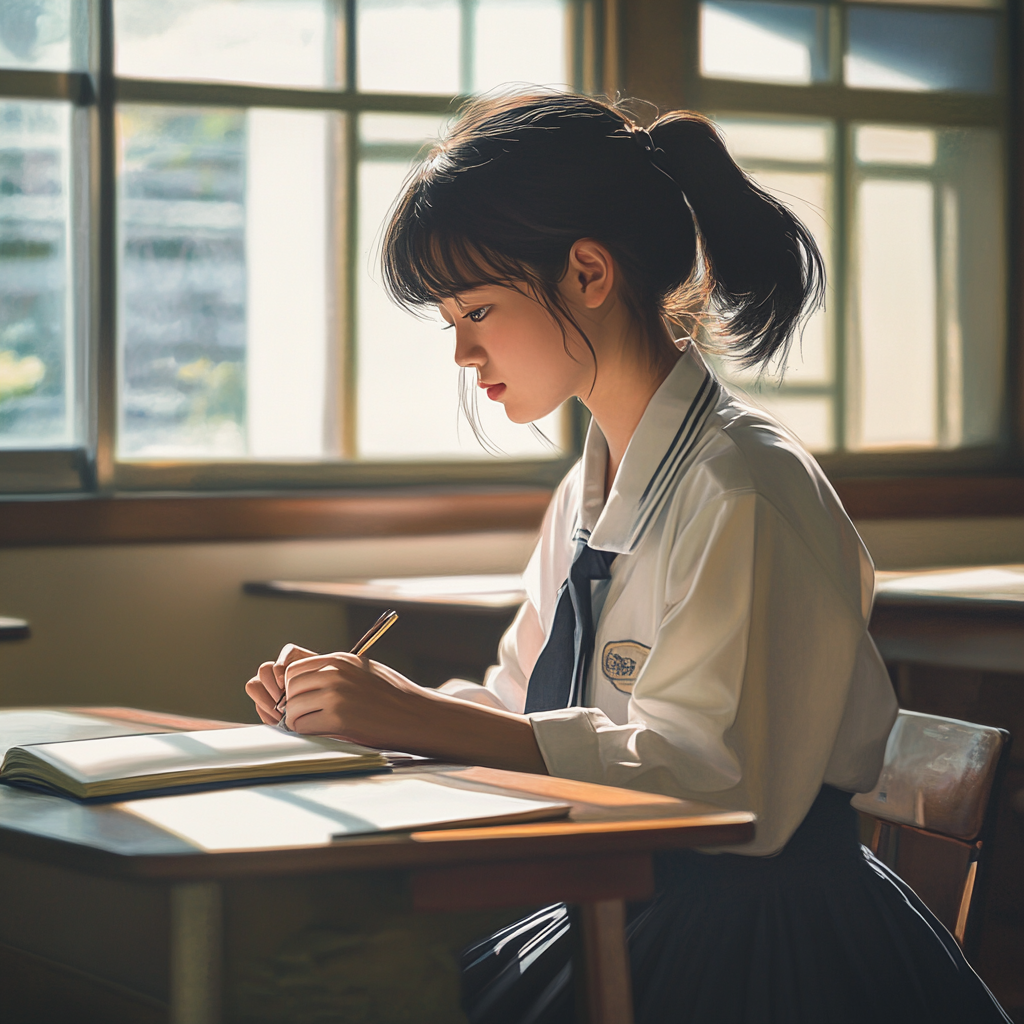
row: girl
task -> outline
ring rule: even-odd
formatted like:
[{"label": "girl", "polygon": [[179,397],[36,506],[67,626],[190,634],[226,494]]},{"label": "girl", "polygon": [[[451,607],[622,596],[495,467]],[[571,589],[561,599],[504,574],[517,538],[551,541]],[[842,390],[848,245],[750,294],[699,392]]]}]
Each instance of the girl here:
[{"label": "girl", "polygon": [[[817,464],[782,426],[722,388],[692,342],[713,310],[724,346],[748,367],[784,360],[791,337],[823,292],[822,260],[805,227],[736,168],[711,123],[692,113],[668,113],[645,131],[616,108],[583,96],[540,93],[474,101],[412,179],[392,216],[384,244],[384,276],[394,298],[410,308],[437,307],[455,333],[455,359],[517,423],[533,422],[575,395],[593,414],[583,456],[556,491],[525,577],[528,595],[482,685],[454,680],[431,692],[384,666],[345,654],[314,656],[291,647],[246,685],[264,722],[277,722],[276,701],[286,692],[287,725],[300,732],[342,734],[358,742],[466,762],[653,791],[757,812],[757,839],[736,850],[675,853],[660,859],[656,899],[632,911],[629,928],[637,1022],[685,1021],[1006,1021],[1005,1016],[948,935],[912,892],[858,844],[850,795],[873,787],[897,708],[885,669],[867,631],[874,585],[870,558]],[[466,952],[464,1004],[473,1022],[572,1020],[566,908],[551,906]]]}]

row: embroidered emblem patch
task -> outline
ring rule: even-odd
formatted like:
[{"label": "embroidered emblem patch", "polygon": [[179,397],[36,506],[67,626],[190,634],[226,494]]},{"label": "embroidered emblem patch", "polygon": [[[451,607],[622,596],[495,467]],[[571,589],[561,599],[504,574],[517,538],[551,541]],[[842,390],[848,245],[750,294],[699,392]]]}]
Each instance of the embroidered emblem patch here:
[{"label": "embroidered emblem patch", "polygon": [[637,642],[627,641],[608,642],[604,647],[602,655],[602,670],[607,679],[621,692],[631,693],[637,678],[650,652],[650,648]]}]

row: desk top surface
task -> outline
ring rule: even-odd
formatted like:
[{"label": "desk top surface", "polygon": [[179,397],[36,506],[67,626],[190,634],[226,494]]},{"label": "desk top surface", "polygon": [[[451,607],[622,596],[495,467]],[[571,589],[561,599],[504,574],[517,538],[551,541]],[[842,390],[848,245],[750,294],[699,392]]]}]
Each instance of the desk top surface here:
[{"label": "desk top surface", "polygon": [[[0,785],[0,851],[105,874],[153,878],[190,879],[345,870],[367,870],[625,852],[636,853],[695,846],[714,846],[748,842],[754,835],[753,815],[662,796],[547,777],[475,767],[434,765],[395,768],[395,775],[441,775],[448,784],[472,790],[499,790],[569,803],[569,819],[536,823],[355,836],[340,841],[318,840],[263,846],[232,849],[229,841],[210,851],[182,828],[172,832],[139,815],[147,800],[88,805]],[[0,710],[0,749],[20,743],[91,736],[220,728],[233,724],[142,712],[120,708],[51,708]],[[233,819],[249,819],[291,786],[338,786],[338,781],[301,782],[216,790],[222,834]],[[163,801],[186,800],[200,794],[157,798]]]},{"label": "desk top surface", "polygon": [[959,608],[964,610],[1016,612],[1024,616],[1024,565],[991,565],[940,569],[925,571],[903,572],[880,571],[876,575],[876,606],[933,608]]},{"label": "desk top surface", "polygon": [[30,635],[30,627],[28,622],[22,619],[0,616],[0,641],[27,639]]},{"label": "desk top surface", "polygon": [[271,596],[287,596],[396,606],[478,611],[503,611],[515,609],[526,599],[520,574],[481,574],[477,575],[384,578],[337,581],[285,581],[251,582],[243,585],[247,593]]},{"label": "desk top surface", "polygon": [[[520,576],[512,574],[475,575],[364,579],[341,581],[275,581],[246,583],[245,588],[248,593],[426,608],[430,607],[480,611],[513,609],[526,598]],[[994,610],[1024,613],[1024,565],[990,565],[920,571],[878,571],[877,576],[876,605],[882,607],[960,608],[966,610]]]}]

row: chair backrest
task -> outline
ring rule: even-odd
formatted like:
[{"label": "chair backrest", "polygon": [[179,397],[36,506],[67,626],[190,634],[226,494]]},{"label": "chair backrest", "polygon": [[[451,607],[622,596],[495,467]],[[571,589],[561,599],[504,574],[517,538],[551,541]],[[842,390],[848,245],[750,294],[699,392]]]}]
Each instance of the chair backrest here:
[{"label": "chair backrest", "polygon": [[1010,735],[1005,730],[908,711],[900,711],[889,737],[883,767],[874,791],[853,797],[852,804],[859,811],[876,819],[871,850],[901,876],[965,947],[973,944],[991,845],[999,786],[1008,758]]}]

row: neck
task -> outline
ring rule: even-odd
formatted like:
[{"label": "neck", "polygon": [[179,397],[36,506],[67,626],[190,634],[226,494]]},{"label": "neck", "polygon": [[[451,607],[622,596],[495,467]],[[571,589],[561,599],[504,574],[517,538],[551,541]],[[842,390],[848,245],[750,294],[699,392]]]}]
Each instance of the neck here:
[{"label": "neck", "polygon": [[[681,355],[666,333],[658,345],[642,348],[627,342],[598,353],[598,373],[593,390],[582,398],[600,428],[607,442],[609,454],[605,480],[605,497],[609,494],[626,449],[651,399],[674,367]],[[653,350],[661,355],[656,363],[644,354]]]}]

